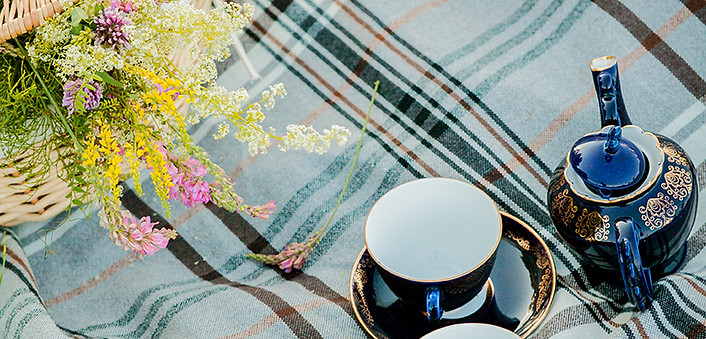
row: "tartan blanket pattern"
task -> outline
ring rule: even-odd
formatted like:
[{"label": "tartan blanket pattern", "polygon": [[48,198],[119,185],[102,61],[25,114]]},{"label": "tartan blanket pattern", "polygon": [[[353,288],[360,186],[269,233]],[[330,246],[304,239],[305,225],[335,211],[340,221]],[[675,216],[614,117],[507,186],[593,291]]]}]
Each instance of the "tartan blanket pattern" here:
[{"label": "tartan blanket pattern", "polygon": [[74,210],[43,223],[32,223],[4,230],[7,249],[4,275],[0,289],[0,338],[104,337],[109,338],[362,338],[367,336],[356,320],[348,296],[350,270],[363,245],[363,222],[374,201],[393,187],[416,178],[443,176],[465,180],[485,190],[501,209],[527,222],[547,243],[557,268],[557,289],[552,310],[532,338],[610,337],[623,338],[672,337],[691,338],[706,337],[706,204],[701,198],[684,268],[655,282],[655,302],[642,314],[629,304],[625,294],[582,263],[559,238],[551,223],[545,202],[550,173],[577,138],[600,127],[588,64],[595,56],[614,55],[618,58],[625,103],[633,121],[644,129],[666,135],[681,144],[693,159],[702,188],[706,179],[706,1],[523,0],[495,2],[448,0],[391,1],[253,0],[257,16],[241,39],[262,79],[250,82],[242,62],[233,57],[222,64],[219,82],[233,90],[244,85],[254,96],[272,83],[283,82],[289,92],[265,121],[281,129],[290,121],[322,128],[333,123],[348,126],[355,141],[360,131],[375,80],[382,82],[351,184],[325,238],[314,251],[302,271],[288,275],[245,259],[245,252],[273,254],[292,241],[302,241],[326,222],[342,188],[355,151],[354,141],[320,156],[293,151],[250,157],[245,146],[233,140],[213,141],[217,125],[208,121],[192,127],[194,138],[231,174],[241,195],[255,205],[274,198],[279,208],[267,222],[229,213],[211,204],[193,210],[174,204],[170,218],[166,217],[148,179],[144,184],[146,195],[139,198],[126,182],[124,206],[135,215],[149,215],[162,226],[176,228],[181,235],[165,249],[143,260],[113,245],[99,226],[96,213]]}]

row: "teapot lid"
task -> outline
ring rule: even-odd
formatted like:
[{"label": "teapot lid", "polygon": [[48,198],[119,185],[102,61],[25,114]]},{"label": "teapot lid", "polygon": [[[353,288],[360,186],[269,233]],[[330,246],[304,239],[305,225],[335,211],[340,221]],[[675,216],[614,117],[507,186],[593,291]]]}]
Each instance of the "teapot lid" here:
[{"label": "teapot lid", "polygon": [[569,160],[573,169],[584,182],[588,188],[605,198],[622,195],[630,192],[639,186],[645,180],[647,172],[646,158],[637,145],[626,138],[622,138],[622,127],[612,125],[608,131],[604,130],[598,133],[584,136],[575,143],[570,153]]}]

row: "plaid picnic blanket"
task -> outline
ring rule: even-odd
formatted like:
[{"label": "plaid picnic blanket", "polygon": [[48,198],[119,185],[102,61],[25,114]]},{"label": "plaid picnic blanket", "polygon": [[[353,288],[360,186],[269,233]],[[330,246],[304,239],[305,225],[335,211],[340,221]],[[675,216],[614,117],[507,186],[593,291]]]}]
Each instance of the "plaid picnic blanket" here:
[{"label": "plaid picnic blanket", "polygon": [[380,80],[379,92],[351,184],[325,238],[313,252],[302,271],[287,275],[244,258],[247,252],[275,254],[291,241],[303,241],[326,222],[342,189],[355,152],[355,141],[321,155],[273,150],[264,156],[250,157],[245,146],[233,140],[213,140],[217,125],[207,122],[191,127],[196,140],[233,176],[238,192],[254,205],[276,200],[277,212],[267,221],[231,214],[213,205],[192,209],[175,205],[168,220],[148,180],[142,184],[147,194],[139,198],[126,182],[125,207],[136,215],[147,215],[181,233],[166,249],[143,259],[114,245],[98,224],[98,217],[75,210],[47,221],[4,230],[7,252],[0,294],[0,338],[108,337],[217,338],[363,338],[367,335],[356,320],[348,296],[351,268],[363,245],[363,220],[374,202],[391,188],[417,178],[442,176],[470,181],[488,193],[501,209],[525,221],[541,236],[551,250],[557,270],[557,290],[551,310],[532,338],[619,337],[706,337],[706,200],[701,198],[684,268],[655,282],[655,302],[642,314],[629,304],[623,291],[592,273],[557,236],[547,211],[546,194],[550,174],[576,139],[599,128],[598,110],[588,65],[593,58],[609,54],[618,57],[626,106],[635,124],[672,138],[685,148],[698,168],[698,181],[706,182],[706,1],[515,0],[503,1],[422,0],[406,1],[249,0],[256,6],[256,17],[241,39],[261,78],[251,82],[241,60],[232,57],[221,66],[220,83],[234,90],[243,86],[255,95],[273,83],[284,82],[289,94],[269,115],[266,122],[282,130],[291,121],[322,128],[335,124],[347,126],[357,141],[375,80]]}]

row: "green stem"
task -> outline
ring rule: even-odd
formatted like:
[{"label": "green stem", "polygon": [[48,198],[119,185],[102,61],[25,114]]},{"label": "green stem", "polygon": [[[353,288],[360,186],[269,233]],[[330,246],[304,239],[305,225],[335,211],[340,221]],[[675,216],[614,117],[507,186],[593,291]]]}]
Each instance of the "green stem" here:
[{"label": "green stem", "polygon": [[31,61],[23,47],[18,42],[18,47],[27,61],[34,73],[36,77],[41,85],[43,90],[49,99],[52,106],[54,107],[55,111],[54,113],[58,116],[63,126],[66,130],[70,136],[76,147],[79,153],[83,153],[83,148],[79,142],[65,117],[61,113],[61,109],[55,100],[53,96],[47,87],[41,76]]},{"label": "green stem", "polygon": [[5,272],[6,258],[6,250],[7,236],[6,232],[3,232],[3,251],[2,262],[2,266],[3,268],[1,273],[0,271],[0,286],[2,283],[3,277]]},{"label": "green stem", "polygon": [[317,244],[321,239],[324,233],[329,226],[333,219],[338,209],[342,202],[345,193],[348,187],[355,169],[360,151],[372,108],[373,107],[376,95],[379,85],[379,81],[376,80],[373,94],[371,98],[370,104],[361,130],[361,135],[357,145],[356,150],[353,161],[344,186],[340,194],[335,207],[330,217],[324,227],[319,230],[316,233],[314,242],[312,243],[312,247]]}]

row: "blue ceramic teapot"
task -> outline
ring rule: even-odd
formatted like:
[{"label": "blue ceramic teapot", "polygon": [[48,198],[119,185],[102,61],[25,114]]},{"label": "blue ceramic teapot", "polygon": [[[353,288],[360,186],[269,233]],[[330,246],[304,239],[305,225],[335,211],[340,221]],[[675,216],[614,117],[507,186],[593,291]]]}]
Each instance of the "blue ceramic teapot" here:
[{"label": "blue ceramic teapot", "polygon": [[621,272],[628,297],[641,311],[648,307],[653,297],[652,274],[661,275],[670,274],[679,269],[686,256],[687,240],[695,219],[698,196],[698,188],[693,164],[683,149],[673,141],[661,135],[646,132],[631,123],[626,111],[621,92],[616,59],[612,57],[602,57],[591,61],[591,70],[600,108],[602,128],[579,139],[553,174],[548,191],[548,202],[552,221],[562,239],[583,259],[602,268]]}]

